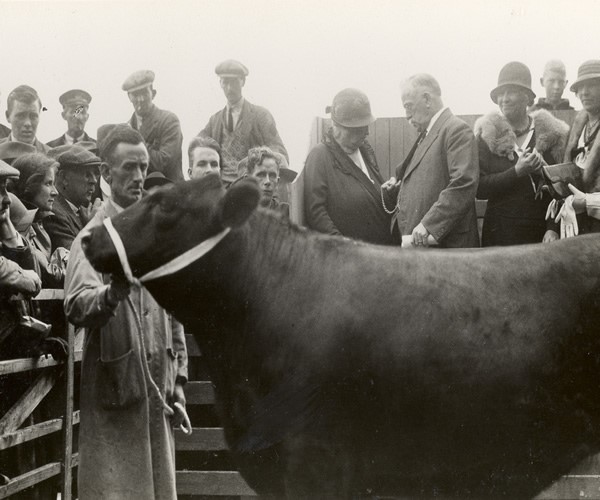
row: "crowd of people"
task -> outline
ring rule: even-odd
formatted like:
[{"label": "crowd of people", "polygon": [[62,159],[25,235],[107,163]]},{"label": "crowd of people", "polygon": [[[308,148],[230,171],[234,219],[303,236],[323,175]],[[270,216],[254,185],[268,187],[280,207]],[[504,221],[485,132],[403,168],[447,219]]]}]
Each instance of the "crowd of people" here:
[{"label": "crowd of people", "polygon": [[[184,386],[187,380],[187,355],[183,327],[153,300],[146,290],[118,276],[106,276],[94,270],[84,256],[81,241],[84,228],[116,214],[140,200],[147,192],[184,179],[181,128],[176,114],[155,106],[154,72],[147,70],[134,72],[121,84],[134,109],[128,123],[101,125],[94,140],[85,130],[92,97],[86,90],[72,89],[59,96],[67,132],[44,145],[36,136],[42,103],[36,90],[23,84],[8,94],[6,116],[10,128],[0,126],[0,352],[5,358],[12,338],[22,334],[25,319],[35,316],[30,299],[43,288],[65,288],[64,310],[70,322],[85,330],[80,390],[79,491],[80,498],[176,498],[172,426],[186,425]],[[553,115],[552,111],[573,109],[563,95],[567,84],[566,69],[560,61],[547,62],[541,81],[547,95],[535,101],[531,73],[525,64],[511,61],[502,68],[490,97],[499,110],[482,116],[472,129],[444,105],[439,84],[430,74],[412,75],[401,84],[401,98],[407,119],[417,130],[417,139],[391,179],[383,179],[374,150],[367,141],[369,126],[374,122],[368,97],[358,89],[344,89],[335,96],[330,110],[332,124],[323,141],[309,152],[303,172],[305,222],[312,230],[378,244],[461,248],[551,242],[571,235],[600,231],[600,141],[595,141],[600,125],[600,60],[584,61],[571,88],[583,106],[571,127]],[[289,204],[278,189],[280,178],[293,179],[286,150],[269,110],[246,101],[242,92],[249,70],[239,61],[226,60],[215,68],[227,103],[189,143],[187,176],[191,179],[218,173],[225,188],[245,177],[255,177],[262,194],[261,205],[289,217]],[[555,200],[543,174],[544,165],[573,162],[581,170],[582,185],[569,187],[572,195]],[[37,329],[39,344],[58,357],[65,352],[60,342],[50,342],[49,329]],[[480,239],[475,208],[476,198],[488,201]]]}]

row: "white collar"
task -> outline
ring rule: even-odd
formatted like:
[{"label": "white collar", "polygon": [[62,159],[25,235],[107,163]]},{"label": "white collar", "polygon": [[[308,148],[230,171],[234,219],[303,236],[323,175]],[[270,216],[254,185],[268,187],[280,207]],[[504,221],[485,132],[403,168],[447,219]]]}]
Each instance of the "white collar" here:
[{"label": "white collar", "polygon": [[430,132],[434,125],[441,115],[448,107],[444,107],[438,111],[431,119],[427,127],[426,132],[426,136]]},{"label": "white collar", "polygon": [[245,100],[243,96],[235,103],[236,104],[230,105],[228,101],[227,106],[228,111],[230,108],[232,112],[242,111],[241,110]]}]

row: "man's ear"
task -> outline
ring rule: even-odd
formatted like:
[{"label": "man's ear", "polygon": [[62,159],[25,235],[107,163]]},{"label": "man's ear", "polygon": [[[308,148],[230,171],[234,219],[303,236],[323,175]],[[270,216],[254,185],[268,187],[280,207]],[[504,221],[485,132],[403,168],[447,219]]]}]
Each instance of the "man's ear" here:
[{"label": "man's ear", "polygon": [[65,120],[67,119],[66,114],[66,109],[63,109],[63,111],[61,113],[62,118]]},{"label": "man's ear", "polygon": [[540,79],[540,83],[543,88],[544,86],[544,79],[542,76]]},{"label": "man's ear", "polygon": [[9,124],[10,122],[10,115],[8,110],[6,110],[5,113],[6,118],[8,122]]},{"label": "man's ear", "polygon": [[154,99],[157,93],[156,89],[153,88],[152,91],[152,99]]},{"label": "man's ear", "polygon": [[102,176],[109,185],[111,184],[111,180],[110,167],[106,162],[102,162],[100,166],[100,171]]},{"label": "man's ear", "polygon": [[219,213],[223,226],[234,228],[243,224],[257,207],[260,199],[260,192],[257,184],[254,179],[244,179],[233,183],[226,192],[225,196],[219,201]]},{"label": "man's ear", "polygon": [[246,79],[245,77],[241,77],[241,85],[239,85],[243,88],[245,84]]}]

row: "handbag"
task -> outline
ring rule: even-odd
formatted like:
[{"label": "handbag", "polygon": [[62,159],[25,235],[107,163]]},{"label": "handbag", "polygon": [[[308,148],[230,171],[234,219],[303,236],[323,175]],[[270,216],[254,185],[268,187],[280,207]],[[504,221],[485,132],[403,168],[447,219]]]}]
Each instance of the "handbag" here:
[{"label": "handbag", "polygon": [[578,189],[584,191],[582,173],[582,169],[572,162],[568,162],[552,165],[545,165],[542,167],[545,186],[552,197],[558,200],[564,199],[572,194],[567,184],[572,184]]}]

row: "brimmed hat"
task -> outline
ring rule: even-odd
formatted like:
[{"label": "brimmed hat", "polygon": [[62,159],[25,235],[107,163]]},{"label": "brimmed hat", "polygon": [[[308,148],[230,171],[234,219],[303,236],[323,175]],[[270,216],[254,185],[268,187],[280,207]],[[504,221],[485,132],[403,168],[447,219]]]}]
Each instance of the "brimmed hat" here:
[{"label": "brimmed hat", "polygon": [[221,78],[234,77],[244,77],[248,76],[249,72],[246,66],[240,62],[232,59],[228,59],[218,64],[215,69],[215,73]]},{"label": "brimmed hat", "polygon": [[363,92],[357,89],[348,88],[341,91],[334,97],[332,105],[330,109],[332,120],[339,125],[350,128],[355,128],[367,126],[376,121],[372,114],[369,99]]},{"label": "brimmed hat", "polygon": [[16,230],[20,233],[27,231],[33,222],[38,209],[27,209],[20,199],[13,193],[8,193],[11,201],[10,208],[10,219]]},{"label": "brimmed hat", "polygon": [[578,85],[585,81],[595,79],[600,79],[600,60],[588,60],[581,64],[578,70],[577,78],[570,88],[571,92],[577,92]]},{"label": "brimmed hat", "polygon": [[0,160],[2,160],[10,165],[14,160],[23,155],[37,152],[36,148],[32,145],[23,143],[16,141],[7,141],[0,144]]},{"label": "brimmed hat", "polygon": [[151,85],[154,82],[155,76],[154,72],[150,70],[140,70],[133,73],[126,79],[122,85],[122,90],[129,92],[135,91]]},{"label": "brimmed hat", "polygon": [[87,92],[83,90],[79,89],[74,89],[67,91],[60,96],[59,99],[60,104],[64,107],[71,106],[84,105],[88,106],[92,99],[91,95]]},{"label": "brimmed hat", "polygon": [[167,184],[171,184],[174,182],[167,178],[160,172],[152,172],[146,176],[143,187],[146,191],[154,187],[159,187]]},{"label": "brimmed hat", "polygon": [[497,96],[504,87],[509,86],[513,86],[518,87],[526,91],[534,99],[536,96],[531,87],[532,80],[529,68],[524,64],[518,61],[514,61],[506,64],[501,70],[499,74],[497,87],[492,90],[490,94],[492,101],[497,104]]},{"label": "brimmed hat", "polygon": [[19,170],[18,170],[2,160],[0,160],[0,178],[13,178],[17,179],[20,177],[20,173]]}]

